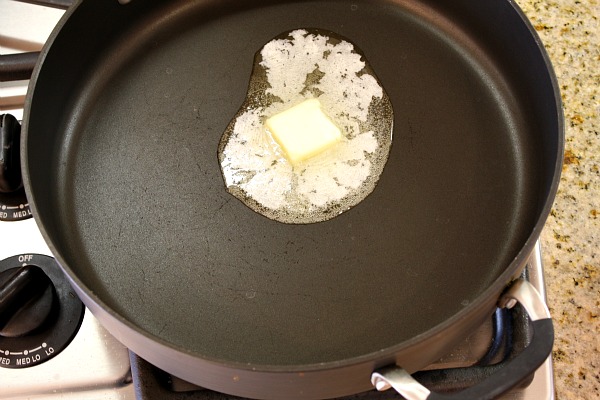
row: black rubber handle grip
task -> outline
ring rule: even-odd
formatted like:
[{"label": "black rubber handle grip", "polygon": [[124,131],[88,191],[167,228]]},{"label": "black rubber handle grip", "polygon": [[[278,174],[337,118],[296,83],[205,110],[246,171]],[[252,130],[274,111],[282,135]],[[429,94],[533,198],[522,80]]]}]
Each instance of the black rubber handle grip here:
[{"label": "black rubber handle grip", "polygon": [[552,350],[554,339],[554,331],[551,319],[546,318],[532,322],[532,326],[533,336],[530,344],[504,367],[479,384],[464,390],[454,393],[447,394],[431,393],[426,400],[490,400],[495,399],[517,386],[535,372],[550,355]]}]

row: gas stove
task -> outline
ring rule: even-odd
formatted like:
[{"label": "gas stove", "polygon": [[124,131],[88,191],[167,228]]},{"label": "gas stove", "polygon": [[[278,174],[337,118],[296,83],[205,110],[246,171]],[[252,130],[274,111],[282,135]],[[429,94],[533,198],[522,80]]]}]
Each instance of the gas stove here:
[{"label": "gas stove", "polygon": [[[0,399],[98,399],[229,399],[233,397],[212,392],[182,381],[155,367],[133,354],[98,323],[90,311],[84,308],[70,289],[51,253],[44,241],[31,214],[23,190],[19,189],[13,193],[0,193],[0,280],[6,280],[6,270],[16,270],[23,265],[35,265],[51,276],[50,280],[64,289],[56,289],[52,306],[45,311],[43,321],[60,319],[47,316],[56,313],[57,301],[62,306],[61,292],[73,306],[71,325],[59,334],[39,335],[37,327],[22,327],[19,323],[13,331],[0,328],[2,334],[18,336],[19,330],[36,332],[33,338],[24,341],[19,345],[3,346],[0,339]],[[415,374],[416,379],[435,391],[451,391],[472,385],[500,366],[527,345],[529,340],[529,325],[522,311],[518,307],[513,311],[500,310],[449,354],[423,371]],[[39,50],[62,14],[61,10],[6,0],[0,0],[0,54]],[[550,357],[525,384],[505,395],[503,399],[552,400],[554,396],[552,363]],[[21,120],[28,81],[0,82],[0,114],[10,113]],[[523,274],[544,297],[545,293],[540,247],[538,243]],[[383,399],[400,398],[396,393],[373,391],[349,397],[353,399]],[[47,280],[35,278],[32,285],[27,278],[23,278],[26,293],[30,285],[36,291],[47,292]],[[31,269],[26,274],[36,276],[38,269]]]}]

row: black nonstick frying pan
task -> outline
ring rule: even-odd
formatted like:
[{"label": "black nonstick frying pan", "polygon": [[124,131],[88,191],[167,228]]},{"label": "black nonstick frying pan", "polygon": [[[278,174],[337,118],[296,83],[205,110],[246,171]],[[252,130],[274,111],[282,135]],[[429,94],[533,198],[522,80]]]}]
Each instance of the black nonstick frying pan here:
[{"label": "black nonstick frying pan", "polygon": [[[521,272],[548,215],[557,188],[563,144],[560,98],[550,63],[533,29],[513,2],[504,0],[244,1],[83,1],[70,8],[45,47],[32,77],[24,118],[22,150],[24,184],[36,219],[47,242],[87,306],[115,336],[140,356],[177,376],[210,389],[252,398],[329,398],[392,385],[410,398],[436,398],[437,394],[405,392],[404,384],[413,372],[436,360],[492,313],[498,303],[533,303],[534,340],[524,355],[498,377],[456,398],[492,398],[529,374],[548,356],[553,340],[550,320],[525,283],[513,283],[506,297],[501,294]],[[327,222],[303,225],[282,224],[256,214],[225,190],[216,152],[222,134],[245,98],[255,52],[275,36],[295,28],[318,28],[345,36],[362,49],[389,96],[394,110],[394,138],[389,159],[375,191],[357,206]]]}]

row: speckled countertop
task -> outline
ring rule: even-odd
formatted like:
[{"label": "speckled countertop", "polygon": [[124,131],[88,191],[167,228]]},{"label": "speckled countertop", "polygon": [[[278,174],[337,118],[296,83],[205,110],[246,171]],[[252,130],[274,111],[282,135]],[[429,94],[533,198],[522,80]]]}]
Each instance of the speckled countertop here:
[{"label": "speckled countertop", "polygon": [[555,323],[556,338],[553,354],[557,399],[600,399],[600,391],[600,28],[600,2],[596,0],[517,0],[539,34],[553,63],[562,95],[565,120],[566,143],[562,177],[555,203],[541,238],[546,275],[548,304]]}]

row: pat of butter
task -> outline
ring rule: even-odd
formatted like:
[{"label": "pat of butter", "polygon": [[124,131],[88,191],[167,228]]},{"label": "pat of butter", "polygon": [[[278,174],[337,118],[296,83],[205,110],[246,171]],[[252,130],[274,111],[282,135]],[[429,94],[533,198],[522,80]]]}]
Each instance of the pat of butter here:
[{"label": "pat of butter", "polygon": [[266,120],[266,127],[285,154],[287,159],[294,164],[312,157],[324,151],[341,140],[342,136],[340,129],[323,113],[319,100],[315,98],[307,100],[271,117]]}]

